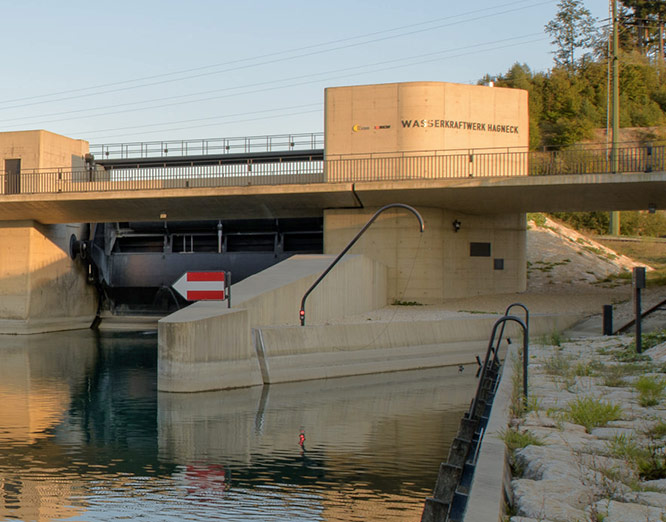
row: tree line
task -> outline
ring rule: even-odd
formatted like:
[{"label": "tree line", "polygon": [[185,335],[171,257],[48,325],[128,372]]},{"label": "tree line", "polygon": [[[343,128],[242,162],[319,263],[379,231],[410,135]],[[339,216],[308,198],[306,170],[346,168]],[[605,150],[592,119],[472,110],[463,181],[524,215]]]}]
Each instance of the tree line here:
[{"label": "tree line", "polygon": [[[488,84],[492,81],[498,87],[520,88],[529,91],[530,149],[549,148],[560,149],[595,139],[595,129],[605,129],[609,121],[609,69],[611,21],[602,22],[592,17],[582,0],[560,0],[557,15],[544,28],[554,47],[554,66],[546,72],[532,71],[527,64],[516,63],[506,72],[495,76],[485,75],[478,84]],[[651,128],[641,134],[644,139],[654,140],[666,138],[666,134],[658,128],[666,125],[666,54],[664,50],[666,15],[666,2],[662,0],[621,0],[618,11],[620,76],[620,127]]]}]

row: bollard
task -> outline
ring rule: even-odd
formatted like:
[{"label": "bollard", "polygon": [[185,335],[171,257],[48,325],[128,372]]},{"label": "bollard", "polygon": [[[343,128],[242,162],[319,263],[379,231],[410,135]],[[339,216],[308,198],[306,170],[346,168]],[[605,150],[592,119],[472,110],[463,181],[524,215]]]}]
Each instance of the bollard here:
[{"label": "bollard", "polygon": [[609,336],[613,334],[613,309],[612,305],[603,305],[603,335]]},{"label": "bollard", "polygon": [[641,304],[641,290],[646,288],[646,272],[645,267],[634,267],[632,280],[634,291],[635,324],[635,338],[636,352],[640,354],[642,351],[642,326],[641,321],[642,317]]}]

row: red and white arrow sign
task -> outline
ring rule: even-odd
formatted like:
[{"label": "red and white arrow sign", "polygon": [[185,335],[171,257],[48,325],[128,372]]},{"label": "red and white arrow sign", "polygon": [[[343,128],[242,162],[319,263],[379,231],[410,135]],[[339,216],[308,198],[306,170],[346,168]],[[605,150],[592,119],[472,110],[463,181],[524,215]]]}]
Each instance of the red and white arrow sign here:
[{"label": "red and white arrow sign", "polygon": [[187,301],[210,300],[225,300],[225,272],[186,272],[173,284],[173,288],[184,297]]}]

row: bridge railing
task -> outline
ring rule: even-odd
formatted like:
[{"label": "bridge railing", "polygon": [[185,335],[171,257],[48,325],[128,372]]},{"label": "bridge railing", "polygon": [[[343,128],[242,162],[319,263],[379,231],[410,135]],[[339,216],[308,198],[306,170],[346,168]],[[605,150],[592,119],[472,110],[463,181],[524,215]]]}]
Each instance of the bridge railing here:
[{"label": "bridge railing", "polygon": [[92,192],[209,187],[300,184],[369,181],[431,180],[453,178],[564,175],[666,171],[666,146],[648,147],[621,147],[617,153],[617,170],[613,168],[609,150],[605,148],[573,150],[553,152],[507,152],[412,155],[403,154],[383,157],[327,159],[257,162],[169,167],[150,167],[105,169],[99,166],[77,169],[50,169],[22,170],[19,174],[0,171],[0,194],[22,194]]},{"label": "bridge railing", "polygon": [[238,137],[139,142],[100,144],[90,144],[90,153],[99,159],[156,158],[191,156],[202,156],[227,154],[324,149],[324,133],[301,133],[296,134],[262,135]]},{"label": "bridge railing", "polygon": [[[326,161],[326,180],[330,182],[351,181],[394,181],[412,179],[437,179],[471,177],[488,177],[607,173],[614,172],[610,149],[602,147],[561,151],[539,151],[471,152],[444,155],[434,154],[424,156],[420,155],[398,154],[381,157],[350,157]],[[618,148],[616,173],[648,172],[654,170],[666,170],[666,147],[631,146]]]}]

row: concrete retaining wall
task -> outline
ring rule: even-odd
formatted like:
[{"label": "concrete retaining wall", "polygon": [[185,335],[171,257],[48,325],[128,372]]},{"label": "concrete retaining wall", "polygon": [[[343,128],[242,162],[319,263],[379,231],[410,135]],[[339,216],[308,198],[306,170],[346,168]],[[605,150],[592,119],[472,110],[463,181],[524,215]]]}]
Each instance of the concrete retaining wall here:
[{"label": "concrete retaining wall", "polygon": [[179,392],[187,392],[225,388],[236,388],[262,384],[254,352],[250,342],[249,317],[248,311],[230,309],[222,311],[215,310],[209,316],[201,309],[194,313],[190,310],[184,310],[180,320],[159,324],[158,347],[158,386],[160,390]]},{"label": "concrete retaining wall", "polygon": [[[499,316],[459,317],[436,321],[386,322],[352,324],[320,325],[301,327],[263,327],[255,330],[254,339],[261,365],[264,383],[289,382],[303,380],[345,376],[453,365],[475,363],[475,356],[484,357],[492,327]],[[564,330],[579,320],[579,315],[542,315],[531,317],[530,329],[532,337]],[[521,335],[513,325],[507,325],[506,334],[520,343]]]}]

